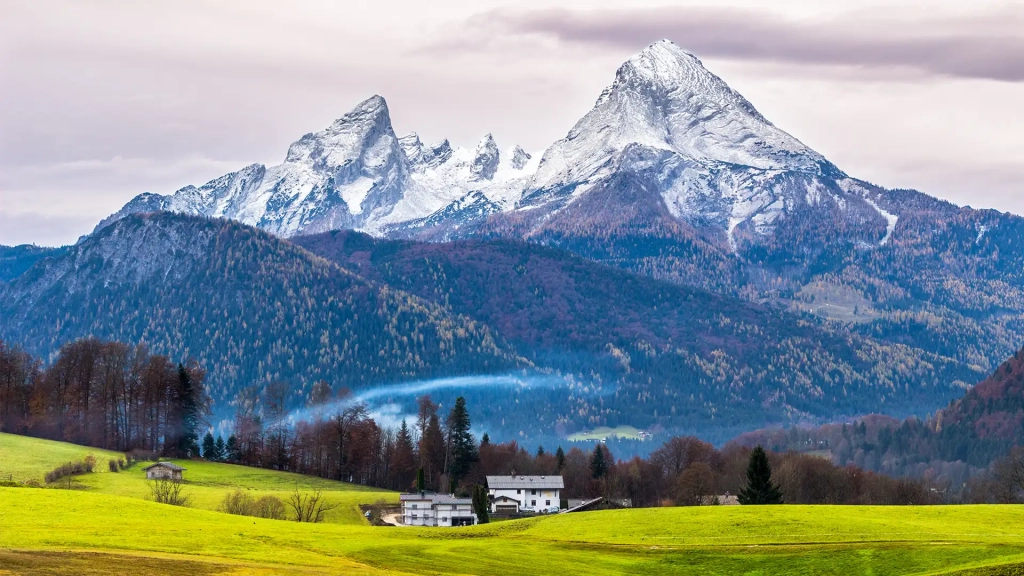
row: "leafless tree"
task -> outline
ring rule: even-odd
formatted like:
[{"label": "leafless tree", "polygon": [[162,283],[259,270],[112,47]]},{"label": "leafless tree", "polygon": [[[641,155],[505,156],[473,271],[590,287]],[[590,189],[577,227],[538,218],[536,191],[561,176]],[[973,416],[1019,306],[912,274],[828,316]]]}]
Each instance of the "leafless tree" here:
[{"label": "leafless tree", "polygon": [[296,488],[289,498],[287,502],[293,513],[292,519],[297,522],[320,523],[324,521],[326,513],[337,508],[340,504],[327,502],[321,490],[317,490],[312,493],[303,494]]},{"label": "leafless tree", "polygon": [[194,496],[184,493],[182,481],[166,479],[158,479],[150,482],[150,487],[154,501],[160,503],[178,506],[190,506]]}]

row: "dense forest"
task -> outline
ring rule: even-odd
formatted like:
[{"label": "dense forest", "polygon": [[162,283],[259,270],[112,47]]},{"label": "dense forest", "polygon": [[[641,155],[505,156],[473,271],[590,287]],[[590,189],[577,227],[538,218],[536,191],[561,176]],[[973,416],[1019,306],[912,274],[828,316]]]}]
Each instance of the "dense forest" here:
[{"label": "dense forest", "polygon": [[[411,490],[422,472],[424,489],[468,493],[488,475],[525,474],[563,475],[566,484],[565,497],[628,499],[633,506],[712,505],[741,492],[751,451],[742,438],[719,449],[695,437],[671,437],[646,458],[616,459],[608,445],[596,442],[587,452],[577,446],[529,452],[515,441],[492,443],[487,433],[474,438],[469,406],[461,396],[447,414],[427,394],[418,399],[415,417],[396,426],[381,426],[349,389],[318,380],[304,398],[303,418],[292,417],[286,402],[291,390],[283,381],[245,388],[237,395],[231,433],[215,437],[209,422],[209,400],[204,389],[204,370],[194,362],[177,364],[140,346],[86,339],[66,344],[48,368],[22,350],[0,343],[0,430],[124,451],[134,458],[163,456],[196,457],[296,472],[397,490]],[[839,466],[818,454],[769,452],[775,485],[789,503],[908,504],[975,501],[1018,501],[1024,488],[1024,451],[1006,449],[995,463],[957,491],[933,479],[894,478],[850,464]],[[865,434],[863,423],[842,432],[856,438]],[[1013,369],[1018,386],[1022,373]]]},{"label": "dense forest", "polygon": [[910,418],[901,421],[890,417],[874,416],[859,418],[847,423],[816,427],[758,431],[742,435],[737,442],[746,446],[761,444],[776,450],[825,453],[837,464],[848,464],[892,475],[905,475],[926,479],[949,490],[960,491],[972,479],[990,468],[1016,446],[1024,446],[1024,348],[998,367],[992,375],[945,408],[926,418]]}]

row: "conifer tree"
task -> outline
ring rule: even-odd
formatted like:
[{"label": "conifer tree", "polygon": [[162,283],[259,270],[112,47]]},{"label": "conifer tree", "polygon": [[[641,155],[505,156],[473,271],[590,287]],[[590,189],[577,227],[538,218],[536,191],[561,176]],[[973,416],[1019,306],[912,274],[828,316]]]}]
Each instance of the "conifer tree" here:
[{"label": "conifer tree", "polygon": [[609,470],[609,464],[606,459],[604,451],[602,446],[599,443],[595,448],[590,464],[593,479],[599,479],[605,477]]},{"label": "conifer tree", "polygon": [[202,404],[201,397],[202,393],[201,382],[197,384],[192,375],[183,364],[178,364],[178,387],[176,391],[173,416],[178,426],[178,436],[175,448],[177,455],[181,457],[187,457],[198,456],[200,451],[197,432],[202,416]]},{"label": "conifer tree", "polygon": [[413,443],[411,433],[405,420],[403,420],[396,438],[394,451],[392,457],[391,468],[396,488],[403,490],[409,489],[415,465],[415,456]]},{"label": "conifer tree", "polygon": [[541,457],[545,455],[545,452],[543,446],[539,446],[536,455],[537,457]]},{"label": "conifer tree", "polygon": [[565,453],[562,447],[560,445],[556,451],[555,455],[557,466],[558,472],[561,472],[564,467],[565,463]]},{"label": "conifer tree", "polygon": [[227,451],[226,447],[225,442],[222,436],[218,436],[215,445],[215,452],[216,460],[221,461],[225,460],[227,457]]},{"label": "conifer tree", "polygon": [[751,453],[747,471],[748,486],[742,490],[738,496],[739,504],[750,505],[777,504],[783,503],[782,495],[778,487],[771,482],[771,469],[766,452],[759,444]]},{"label": "conifer tree", "polygon": [[238,462],[241,458],[240,450],[236,436],[232,433],[229,437],[226,443],[225,452],[225,458],[231,462]]},{"label": "conifer tree", "polygon": [[490,441],[489,434],[485,432],[482,437],[480,445],[482,447],[490,445]]},{"label": "conifer tree", "polygon": [[206,460],[215,461],[217,460],[215,439],[212,434],[208,431],[204,437],[202,447],[202,455]]},{"label": "conifer tree", "polygon": [[450,435],[451,455],[451,464],[449,469],[451,484],[456,487],[468,474],[472,465],[478,460],[478,455],[475,442],[470,432],[470,418],[464,397],[461,396],[457,398],[448,420],[448,427]]},{"label": "conifer tree", "polygon": [[417,469],[416,486],[417,491],[421,493],[425,491],[426,487],[425,482],[425,478],[424,469],[421,467]]},{"label": "conifer tree", "polygon": [[489,506],[487,490],[484,486],[479,485],[475,485],[472,494],[472,507],[477,519],[478,524],[484,524],[489,523]]}]

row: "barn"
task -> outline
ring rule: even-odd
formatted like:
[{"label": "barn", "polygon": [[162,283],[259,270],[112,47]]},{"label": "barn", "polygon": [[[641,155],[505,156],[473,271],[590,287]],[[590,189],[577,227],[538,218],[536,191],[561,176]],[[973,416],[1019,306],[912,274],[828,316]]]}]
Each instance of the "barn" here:
[{"label": "barn", "polygon": [[183,477],[183,473],[186,469],[169,462],[162,461],[149,465],[143,469],[146,473],[147,480],[175,480],[180,481]]}]

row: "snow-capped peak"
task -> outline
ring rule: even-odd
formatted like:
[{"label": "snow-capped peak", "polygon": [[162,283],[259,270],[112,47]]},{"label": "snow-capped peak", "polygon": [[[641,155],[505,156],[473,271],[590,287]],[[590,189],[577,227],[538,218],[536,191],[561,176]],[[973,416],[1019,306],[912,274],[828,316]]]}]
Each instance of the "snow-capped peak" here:
[{"label": "snow-capped peak", "polygon": [[471,165],[471,172],[476,178],[486,180],[491,180],[498,168],[500,160],[500,152],[492,134],[488,133],[477,145]]}]

